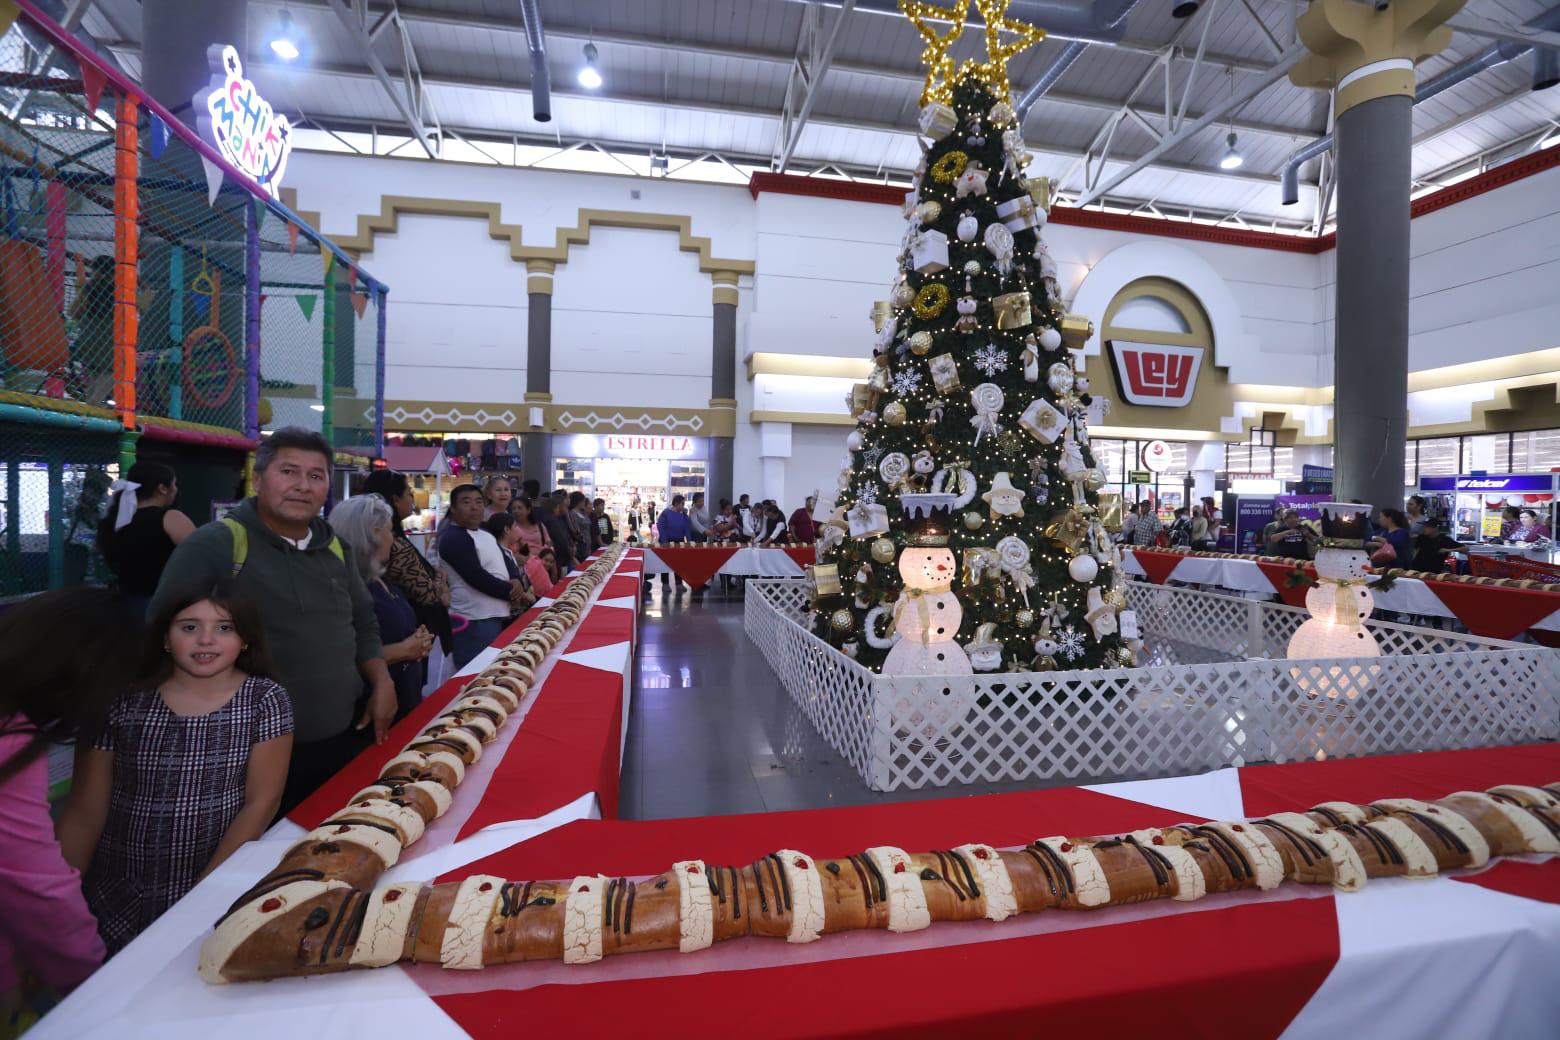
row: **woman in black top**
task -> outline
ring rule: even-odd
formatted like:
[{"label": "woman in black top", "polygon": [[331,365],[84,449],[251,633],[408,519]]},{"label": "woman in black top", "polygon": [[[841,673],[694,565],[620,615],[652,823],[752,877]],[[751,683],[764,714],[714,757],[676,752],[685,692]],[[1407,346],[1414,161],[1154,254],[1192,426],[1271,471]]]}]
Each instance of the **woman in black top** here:
[{"label": "woman in black top", "polygon": [[178,493],[176,472],[170,467],[156,461],[142,460],[132,465],[125,478],[115,482],[107,513],[98,527],[98,549],[117,576],[119,587],[139,618],[143,617],[165,567],[176,546],[196,529],[188,516],[172,507]]}]

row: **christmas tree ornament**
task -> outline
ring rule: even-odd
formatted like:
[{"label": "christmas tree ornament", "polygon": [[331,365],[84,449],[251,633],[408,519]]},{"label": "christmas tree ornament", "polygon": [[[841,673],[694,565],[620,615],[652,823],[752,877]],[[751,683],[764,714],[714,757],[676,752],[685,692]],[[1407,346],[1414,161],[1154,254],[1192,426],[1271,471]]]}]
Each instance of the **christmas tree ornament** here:
[{"label": "christmas tree ornament", "polygon": [[1043,213],[1048,213],[1052,205],[1051,180],[1047,177],[1030,178],[1026,184],[1026,189],[1030,197]]},{"label": "christmas tree ornament", "polygon": [[918,219],[923,225],[930,225],[936,222],[940,217],[942,210],[941,204],[934,200],[929,200],[918,203],[915,211]]},{"label": "christmas tree ornament", "polygon": [[1020,416],[1019,427],[1044,444],[1053,444],[1065,427],[1065,416],[1045,399],[1036,397]]},{"label": "christmas tree ornament", "polygon": [[1035,623],[1036,617],[1035,611],[1030,608],[1026,607],[1015,612],[1014,619],[1016,625],[1021,628],[1029,628]]},{"label": "christmas tree ornament", "polygon": [[928,425],[936,425],[941,423],[946,409],[946,401],[939,397],[933,399],[928,406],[928,410],[927,421]]},{"label": "christmas tree ornament", "polygon": [[[1088,378],[1085,374],[1076,374],[1074,381],[1074,389],[1079,395],[1087,394],[1090,388],[1090,382]],[[1081,402],[1080,398],[1080,402],[1086,405],[1088,402]]]},{"label": "christmas tree ornament", "polygon": [[902,452],[893,452],[884,456],[878,465],[878,471],[881,478],[890,488],[896,487],[904,481],[910,471],[910,459]]},{"label": "christmas tree ornament", "polygon": [[1013,266],[1014,242],[1011,231],[1001,223],[991,223],[985,230],[983,237],[985,248],[992,254],[996,268],[1001,276],[1006,277],[1011,271]]},{"label": "christmas tree ornament", "polygon": [[1107,636],[1117,634],[1117,618],[1115,610],[1105,601],[1103,591],[1097,587],[1090,587],[1086,597],[1086,619],[1096,640],[1101,641]]},{"label": "christmas tree ornament", "polygon": [[954,639],[964,617],[959,598],[951,592],[956,573],[956,560],[948,545],[947,506],[922,513],[907,525],[908,542],[900,554],[898,568],[905,587],[902,597],[896,601],[893,613],[895,630],[901,637],[884,660],[883,673],[890,675],[972,675],[969,659]]},{"label": "christmas tree ornament", "polygon": [[[868,611],[863,620],[863,637],[869,646],[878,649],[890,649],[899,640],[899,635],[895,630],[893,618],[890,613],[891,608],[886,606],[876,606]],[[878,623],[881,619],[885,623],[880,635]]]},{"label": "christmas tree ornament", "polygon": [[982,129],[979,115],[972,112],[966,121],[966,134],[965,141],[966,145],[975,148],[985,147],[986,139]]},{"label": "christmas tree ornament", "polygon": [[845,511],[844,507],[839,507],[825,524],[821,527],[816,550],[820,555],[842,543],[848,531],[848,522],[845,517]]},{"label": "christmas tree ornament", "polygon": [[981,264],[976,260],[967,260],[963,267],[963,272],[967,275],[972,276],[979,275],[982,269]]},{"label": "christmas tree ornament", "polygon": [[988,672],[1000,670],[1002,662],[1002,646],[996,639],[997,624],[990,622],[986,622],[979,625],[971,642],[964,646],[972,668],[977,672]]},{"label": "christmas tree ornament", "polygon": [[951,354],[941,354],[929,359],[928,365],[933,379],[934,386],[938,393],[949,393],[961,387],[956,361]]},{"label": "christmas tree ornament", "polygon": [[1098,491],[1106,485],[1107,481],[1106,475],[1103,471],[1096,467],[1087,470],[1083,479],[1086,491]]},{"label": "christmas tree ornament", "polygon": [[1037,672],[1048,672],[1058,670],[1058,665],[1054,657],[1049,655],[1038,655],[1031,663],[1030,670]]},{"label": "christmas tree ornament", "polygon": [[887,534],[889,530],[886,506],[874,502],[870,503],[858,501],[847,513],[850,536],[854,538],[869,538]]},{"label": "christmas tree ornament", "polygon": [[1053,352],[1060,348],[1063,342],[1061,333],[1054,327],[1046,326],[1039,334],[1039,344],[1047,351]]},{"label": "christmas tree ornament", "polygon": [[1057,266],[1044,240],[1037,233],[1036,244],[1032,253],[1034,259],[1038,262],[1041,275],[1043,279],[1052,284],[1056,283],[1058,276]]},{"label": "christmas tree ornament", "polygon": [[971,531],[977,531],[985,524],[986,520],[985,516],[978,512],[971,511],[963,514],[962,518],[965,528]]},{"label": "christmas tree ornament", "polygon": [[1014,430],[1004,430],[996,439],[997,450],[1000,454],[1011,459],[1018,459],[1026,455],[1026,444],[1022,437]]},{"label": "christmas tree ornament", "polygon": [[907,220],[915,214],[920,203],[919,190],[919,182],[918,178],[910,191],[906,192],[901,207],[902,214]]},{"label": "christmas tree ornament", "polygon": [[[894,323],[892,317],[893,308],[889,301],[874,301],[871,314],[875,332],[879,334],[880,346],[886,346],[888,341],[892,341],[894,332]],[[889,330],[885,342],[882,334],[885,329]]]},{"label": "christmas tree ornament", "polygon": [[1059,649],[1059,653],[1062,658],[1069,661],[1074,661],[1083,656],[1085,649],[1085,636],[1071,625],[1067,625],[1058,631],[1055,636]]},{"label": "christmas tree ornament", "polygon": [[1012,104],[1004,100],[996,103],[992,106],[987,115],[988,121],[1000,127],[1004,127],[1008,124],[1013,123],[1016,118],[1016,113]]},{"label": "christmas tree ornament", "polygon": [[849,640],[840,646],[840,650],[848,657],[852,659],[856,659],[859,653],[859,643],[855,640]]},{"label": "christmas tree ornament", "polygon": [[1098,561],[1091,555],[1085,553],[1074,557],[1069,561],[1068,568],[1069,575],[1074,581],[1086,584],[1093,581],[1099,570]]},{"label": "christmas tree ornament", "polygon": [[868,380],[868,386],[874,390],[881,392],[886,391],[890,388],[890,378],[887,367],[874,366]]},{"label": "christmas tree ornament", "polygon": [[917,356],[923,356],[927,354],[933,345],[933,337],[931,333],[923,330],[910,335],[908,342],[910,351]]},{"label": "christmas tree ornament", "polygon": [[1039,346],[1035,336],[1032,332],[1024,338],[1024,348],[1021,354],[1023,377],[1026,382],[1033,383],[1038,381],[1039,375]]},{"label": "christmas tree ornament", "polygon": [[910,483],[918,492],[925,493],[932,491],[931,485],[936,467],[935,460],[929,450],[923,450],[916,453],[911,462],[911,472]]},{"label": "christmas tree ornament", "polygon": [[1105,594],[1105,601],[1119,612],[1124,611],[1127,605],[1127,597],[1123,590],[1117,588],[1111,590]]},{"label": "christmas tree ornament", "polygon": [[921,134],[933,141],[940,140],[955,129],[958,124],[956,114],[949,105],[938,103],[932,103],[922,106],[918,118],[918,128]]},{"label": "christmas tree ornament", "polygon": [[1055,362],[1049,368],[1047,374],[1047,383],[1054,394],[1065,395],[1073,389],[1074,381],[1074,371],[1071,365],[1065,362]]},{"label": "christmas tree ornament", "polygon": [[1137,661],[1135,650],[1126,645],[1119,645],[1111,651],[1111,655],[1114,659],[1115,663],[1122,667],[1131,667],[1136,665]]},{"label": "christmas tree ornament", "polygon": [[896,554],[896,548],[894,542],[887,538],[878,538],[871,543],[870,550],[872,559],[878,563],[885,564],[893,562]]},{"label": "christmas tree ornament", "polygon": [[847,608],[838,608],[830,616],[831,627],[837,632],[843,632],[850,631],[854,625],[854,617],[851,610]]},{"label": "christmas tree ornament", "polygon": [[1012,485],[1008,471],[1001,471],[995,474],[989,490],[980,497],[988,504],[992,520],[1004,516],[1022,516],[1024,493]]},{"label": "christmas tree ornament", "polygon": [[1035,579],[1031,565],[1031,551],[1027,543],[1017,536],[1009,535],[998,541],[994,548],[999,559],[1001,568],[1023,600],[1025,607],[1029,606],[1028,591],[1035,586]]},{"label": "christmas tree ornament", "polygon": [[982,383],[971,391],[971,403],[974,413],[970,421],[975,430],[975,444],[978,445],[983,436],[993,436],[1001,432],[1003,428],[998,421],[1000,412],[1005,403],[1005,396],[1000,387],[993,383]]},{"label": "christmas tree ornament", "polygon": [[1082,348],[1094,334],[1094,327],[1092,321],[1086,317],[1072,314],[1063,315],[1060,331],[1063,341],[1069,348],[1074,350]]},{"label": "christmas tree ornament", "polygon": [[994,378],[998,373],[1007,370],[1009,362],[1006,353],[994,344],[989,343],[976,350],[973,359],[974,366],[989,377]]},{"label": "christmas tree ornament", "polygon": [[[969,162],[969,156],[961,151],[953,150],[943,154],[930,168],[930,175],[934,181],[945,184],[954,184],[964,173]],[[957,197],[964,197],[961,192]]]},{"label": "christmas tree ornament", "polygon": [[923,275],[935,273],[949,267],[949,247],[947,236],[941,231],[931,230],[923,232],[916,236],[909,249],[910,263],[914,270]]},{"label": "christmas tree ornament", "polygon": [[1031,303],[1030,294],[1026,291],[996,295],[991,301],[997,329],[1009,329],[1020,328],[1031,324]]},{"label": "christmas tree ornament", "polygon": [[872,606],[876,599],[871,587],[873,580],[873,570],[870,564],[863,563],[857,570],[854,580],[856,589],[853,605],[858,609],[865,610]]},{"label": "christmas tree ornament", "polygon": [[1029,196],[1019,196],[996,205],[996,213],[1003,227],[1010,233],[1033,229],[1039,222],[1038,214],[1040,210]]},{"label": "christmas tree ornament", "polygon": [[901,402],[893,401],[886,405],[883,410],[882,417],[884,422],[891,426],[902,426],[906,422],[907,416],[906,408]]},{"label": "christmas tree ornament", "polygon": [[968,283],[966,289],[967,294],[961,297],[957,303],[957,309],[959,316],[955,324],[956,331],[965,332],[973,332],[980,326],[976,314],[978,307],[978,302],[974,296],[969,294]]},{"label": "christmas tree ornament", "polygon": [[937,317],[946,307],[950,299],[950,292],[946,285],[936,282],[930,282],[923,285],[918,292],[913,307],[915,315],[923,319],[931,319]]},{"label": "christmas tree ornament", "polygon": [[[1052,657],[1057,654],[1060,648],[1054,637],[1050,624],[1048,620],[1042,627],[1033,644],[1036,654],[1045,657]],[[1050,669],[1055,668],[1054,660]]]},{"label": "christmas tree ornament", "polygon": [[979,232],[979,224],[972,212],[966,210],[961,216],[956,227],[956,233],[959,240],[966,243],[974,241]]},{"label": "christmas tree ornament", "polygon": [[1137,640],[1141,638],[1138,618],[1136,612],[1131,610],[1121,610],[1118,616],[1118,627],[1121,638],[1125,640]]},{"label": "christmas tree ornament", "polygon": [[978,161],[969,161],[955,178],[955,198],[960,199],[969,196],[983,196],[987,194],[987,182],[989,174]]},{"label": "christmas tree ornament", "polygon": [[812,581],[816,596],[820,597],[840,594],[842,590],[839,578],[837,564],[817,564],[807,568],[808,576]]},{"label": "christmas tree ornament", "polygon": [[[1010,0],[975,0],[985,26],[986,61],[977,63],[970,61],[960,68],[961,74],[970,73],[978,76],[997,98],[1008,99],[1011,91],[1007,68],[1009,60],[1045,38],[1044,30],[1005,16]],[[1009,34],[1008,42],[1003,42],[1003,34]]]},{"label": "christmas tree ornament", "polygon": [[940,469],[934,475],[932,487],[933,492],[954,494],[953,509],[961,509],[972,502],[978,489],[973,471],[966,467],[959,465]]},{"label": "christmas tree ornament", "polygon": [[895,394],[901,397],[907,396],[918,390],[922,379],[922,374],[914,369],[905,369],[892,376],[890,387]]},{"label": "christmas tree ornament", "polygon": [[846,442],[847,449],[851,451],[860,451],[864,443],[864,438],[860,429],[854,429],[848,436]]},{"label": "christmas tree ornament", "polygon": [[910,306],[915,298],[915,290],[906,282],[901,281],[892,288],[890,296],[890,302],[894,307],[902,309]]},{"label": "christmas tree ornament", "polygon": [[876,409],[880,393],[866,383],[858,383],[853,385],[849,400],[849,405],[853,416],[860,417]]}]

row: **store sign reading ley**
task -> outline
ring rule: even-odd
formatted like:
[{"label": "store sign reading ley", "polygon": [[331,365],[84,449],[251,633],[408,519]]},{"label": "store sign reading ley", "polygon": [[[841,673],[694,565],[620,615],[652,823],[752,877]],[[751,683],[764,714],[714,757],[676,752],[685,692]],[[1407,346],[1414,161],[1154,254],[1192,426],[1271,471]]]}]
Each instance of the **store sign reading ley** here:
[{"label": "store sign reading ley", "polygon": [[1178,408],[1187,405],[1193,396],[1205,348],[1175,345],[1139,343],[1112,339],[1106,343],[1120,393],[1127,402],[1135,405]]},{"label": "store sign reading ley", "polygon": [[286,116],[273,110],[251,81],[245,78],[238,53],[232,46],[213,45],[207,52],[212,68],[212,88],[205,98],[206,115],[200,119],[222,156],[275,197],[292,145],[290,123]]}]

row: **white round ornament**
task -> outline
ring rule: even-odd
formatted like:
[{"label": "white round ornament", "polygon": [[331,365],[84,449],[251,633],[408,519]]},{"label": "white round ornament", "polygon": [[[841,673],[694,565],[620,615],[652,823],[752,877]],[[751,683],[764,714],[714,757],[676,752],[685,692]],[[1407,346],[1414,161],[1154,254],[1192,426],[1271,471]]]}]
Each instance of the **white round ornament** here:
[{"label": "white round ornament", "polygon": [[994,547],[1000,558],[1005,569],[1012,570],[1020,569],[1029,563],[1031,558],[1031,550],[1027,543],[1017,536],[1008,535],[998,541]]},{"label": "white round ornament", "polygon": [[967,211],[961,215],[956,228],[956,233],[959,240],[963,242],[972,242],[979,232],[979,223],[971,212]]},{"label": "white round ornament", "polygon": [[881,478],[891,486],[899,484],[910,471],[910,460],[906,455],[900,452],[893,452],[884,456],[879,464],[879,473]]},{"label": "white round ornament", "polygon": [[853,431],[848,435],[846,445],[849,451],[858,451],[862,449],[864,442],[862,432],[858,429]]},{"label": "white round ornament", "polygon": [[995,222],[986,227],[983,237],[985,248],[1000,262],[1011,261],[1014,253],[1014,241],[1012,233],[1003,223]]},{"label": "white round ornament", "polygon": [[920,331],[910,336],[908,341],[911,352],[918,356],[923,356],[928,353],[933,344],[933,338],[931,333],[927,331]]},{"label": "white round ornament", "polygon": [[915,291],[905,282],[900,282],[892,288],[889,301],[896,307],[901,308],[909,307],[915,300]]},{"label": "white round ornament", "polygon": [[1069,393],[1073,389],[1075,374],[1072,366],[1064,362],[1058,362],[1051,365],[1048,370],[1047,381],[1049,386],[1054,393],[1061,394]]},{"label": "white round ornament", "polygon": [[1098,574],[1099,567],[1098,562],[1092,555],[1083,554],[1075,557],[1069,562],[1068,569],[1070,577],[1075,581],[1081,583],[1087,583],[1093,581]]},{"label": "white round ornament", "polygon": [[1005,396],[1001,388],[993,383],[982,383],[971,391],[971,402],[977,412],[1000,412],[1005,403]]},{"label": "white round ornament", "polygon": [[1048,326],[1042,330],[1039,336],[1039,344],[1048,351],[1056,351],[1062,344],[1062,338],[1060,333],[1057,329]]}]

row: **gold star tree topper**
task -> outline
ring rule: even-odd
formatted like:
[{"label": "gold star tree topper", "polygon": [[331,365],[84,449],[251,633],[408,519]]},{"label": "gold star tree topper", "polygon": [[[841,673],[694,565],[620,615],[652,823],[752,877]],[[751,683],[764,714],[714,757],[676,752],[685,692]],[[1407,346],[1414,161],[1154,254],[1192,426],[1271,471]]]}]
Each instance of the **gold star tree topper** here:
[{"label": "gold star tree topper", "polygon": [[[955,77],[953,60],[947,52],[963,33],[971,0],[959,0],[951,9],[921,0],[899,0],[900,9],[927,42],[921,58],[928,69],[920,104],[950,103]],[[958,76],[972,74],[980,78],[998,98],[1007,98],[1011,89],[1007,73],[1007,61],[1044,38],[1045,31],[1005,16],[1010,0],[972,0],[984,22],[986,42],[986,61],[966,61],[958,70]],[[949,26],[946,32],[940,33],[932,23],[942,23]],[[1008,42],[1001,42],[1004,31],[1012,35]]]}]

